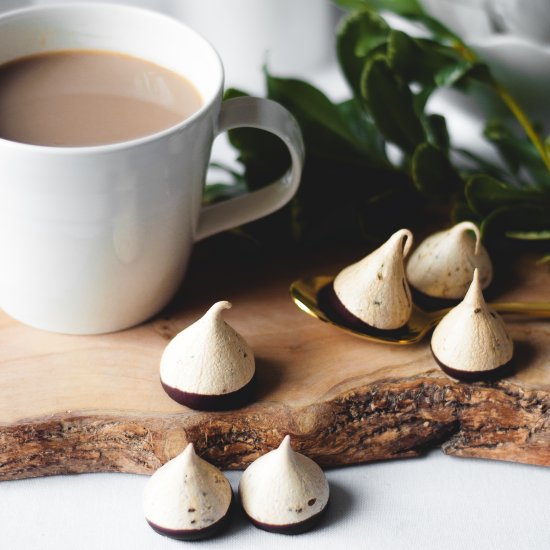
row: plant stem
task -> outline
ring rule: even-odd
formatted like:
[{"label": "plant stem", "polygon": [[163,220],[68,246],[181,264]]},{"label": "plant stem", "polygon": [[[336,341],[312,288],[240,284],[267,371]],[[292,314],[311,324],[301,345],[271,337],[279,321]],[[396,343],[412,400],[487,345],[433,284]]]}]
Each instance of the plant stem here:
[{"label": "plant stem", "polygon": [[[513,97],[503,85],[494,78],[491,78],[491,82],[494,89],[497,94],[515,117],[536,149],[549,172],[550,172],[550,158],[547,149],[527,116],[523,110]],[[468,62],[478,62],[480,60],[476,53],[472,50],[462,41],[457,41],[454,45],[454,49],[465,58]]]},{"label": "plant stem", "polygon": [[550,159],[547,151],[540,137],[524,112],[507,90],[498,82],[494,81],[494,86],[495,90],[502,100],[514,115],[535,147],[542,159],[546,167],[550,171]]}]

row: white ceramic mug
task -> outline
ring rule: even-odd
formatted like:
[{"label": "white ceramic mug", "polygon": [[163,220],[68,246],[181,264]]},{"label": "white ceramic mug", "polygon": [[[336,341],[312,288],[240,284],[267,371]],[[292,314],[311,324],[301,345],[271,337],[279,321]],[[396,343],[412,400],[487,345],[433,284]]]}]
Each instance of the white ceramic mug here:
[{"label": "white ceramic mug", "polygon": [[[88,334],[111,332],[134,326],[154,315],[172,298],[182,281],[194,241],[267,215],[285,204],[296,193],[303,162],[303,146],[299,128],[290,114],[278,104],[264,99],[240,98],[222,103],[223,69],[217,53],[201,36],[172,18],[142,9],[106,4],[35,6],[0,16],[0,63],[39,52],[72,49],[92,49],[122,52],[146,59],[179,73],[193,83],[203,97],[203,105],[195,114],[173,127],[150,136],[126,142],[89,147],[58,148],[22,144],[0,139],[0,306],[12,317],[35,327],[63,333]],[[280,136],[290,151],[292,166],[282,179],[256,192],[203,208],[202,195],[212,143],[218,133],[240,126],[261,128]]]}]

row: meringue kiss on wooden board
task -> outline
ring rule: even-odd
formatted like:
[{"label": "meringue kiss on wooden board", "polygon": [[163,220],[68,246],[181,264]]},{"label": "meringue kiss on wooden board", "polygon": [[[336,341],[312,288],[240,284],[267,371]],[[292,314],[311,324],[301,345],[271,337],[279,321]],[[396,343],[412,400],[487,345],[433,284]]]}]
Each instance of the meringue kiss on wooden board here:
[{"label": "meringue kiss on wooden board", "polygon": [[[364,256],[364,251],[355,251],[327,261],[281,262],[263,266],[230,267],[235,263],[205,270],[196,260],[182,292],[162,315],[137,328],[113,334],[88,337],[64,336],[31,329],[0,313],[0,480],[55,474],[100,471],[120,471],[150,474],[192,442],[198,455],[220,468],[244,468],[263,454],[279,446],[284,436],[290,434],[293,449],[328,467],[389,458],[413,457],[439,444],[447,454],[550,465],[550,322],[503,316],[515,346],[516,374],[497,382],[460,383],[443,374],[433,359],[428,339],[416,346],[397,347],[365,343],[299,312],[288,296],[289,283],[301,276],[335,273]],[[256,358],[257,400],[241,409],[222,412],[195,412],[169,399],[159,381],[160,358],[168,342],[180,331],[195,321],[217,300],[230,300],[234,307],[225,312],[226,321],[247,340]],[[550,271],[548,266],[535,266],[536,256],[504,265],[495,265],[495,278],[489,298],[500,288],[499,300],[550,301]]]}]

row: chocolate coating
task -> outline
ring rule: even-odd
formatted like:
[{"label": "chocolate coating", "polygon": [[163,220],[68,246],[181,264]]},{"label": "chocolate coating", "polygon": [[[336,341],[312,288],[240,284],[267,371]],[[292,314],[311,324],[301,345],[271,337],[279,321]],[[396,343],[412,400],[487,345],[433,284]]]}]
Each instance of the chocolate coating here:
[{"label": "chocolate coating", "polygon": [[218,395],[206,395],[182,391],[166,384],[161,380],[162,387],[169,396],[175,401],[179,403],[195,410],[208,411],[219,411],[237,409],[244,406],[253,400],[256,388],[255,375],[247,384],[238,390],[229,393]]},{"label": "chocolate coating", "polygon": [[202,529],[184,530],[175,530],[162,527],[146,519],[152,529],[161,535],[169,537],[177,540],[190,541],[199,540],[212,537],[227,527],[230,521],[231,512],[234,505],[234,496],[232,492],[230,504],[226,513],[222,518],[210,525]]},{"label": "chocolate coating", "polygon": [[459,304],[462,300],[462,298],[457,299],[433,297],[422,292],[415,288],[409,283],[413,300],[416,305],[425,311],[429,312],[447,308],[452,308]]},{"label": "chocolate coating", "polygon": [[382,329],[374,327],[364,322],[349,311],[340,300],[336,294],[332,282],[319,291],[317,298],[320,307],[331,320],[340,325],[345,326],[358,332],[362,332],[374,336],[378,335],[382,336],[393,335],[397,337],[408,334],[406,327],[406,323],[403,327],[396,329]]},{"label": "chocolate coating", "polygon": [[[459,298],[455,299],[451,298],[441,298],[428,295],[415,288],[409,283],[414,304],[423,310],[429,312],[454,307],[460,303],[464,298]],[[487,299],[491,299],[495,297],[495,291],[494,284],[490,284],[487,288],[483,290],[484,295]]]},{"label": "chocolate coating", "polygon": [[479,371],[466,371],[452,368],[444,364],[438,359],[430,346],[433,357],[439,366],[446,374],[455,379],[467,382],[488,381],[494,381],[509,376],[513,373],[514,367],[513,358],[508,362],[491,370]]},{"label": "chocolate coating", "polygon": [[294,535],[306,532],[314,528],[322,519],[328,507],[330,500],[329,500],[323,509],[316,514],[302,521],[295,523],[284,525],[275,525],[261,522],[256,520],[244,512],[247,517],[254,526],[258,528],[269,532],[288,535]]}]

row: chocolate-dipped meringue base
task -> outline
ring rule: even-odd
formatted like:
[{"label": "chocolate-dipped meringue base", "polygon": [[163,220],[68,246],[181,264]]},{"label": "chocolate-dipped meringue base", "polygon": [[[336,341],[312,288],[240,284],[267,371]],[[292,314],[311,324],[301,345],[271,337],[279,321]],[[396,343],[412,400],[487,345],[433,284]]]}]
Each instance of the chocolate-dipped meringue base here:
[{"label": "chocolate-dipped meringue base", "polygon": [[442,363],[435,355],[431,348],[432,355],[442,371],[452,378],[466,382],[491,381],[496,381],[509,376],[513,374],[515,365],[513,359],[507,363],[488,371],[470,371],[454,369]]},{"label": "chocolate-dipped meringue base", "polygon": [[231,502],[226,514],[216,522],[202,529],[185,529],[177,530],[164,528],[145,518],[147,522],[154,531],[163,536],[183,541],[189,541],[202,540],[207,538],[211,538],[221,533],[229,525],[234,504],[234,498],[232,494]]},{"label": "chocolate-dipped meringue base", "polygon": [[410,289],[414,304],[424,311],[429,312],[455,307],[457,305],[462,301],[462,298],[453,299],[447,298],[439,298],[430,296],[420,291],[410,284]]},{"label": "chocolate-dipped meringue base", "polygon": [[322,310],[331,320],[337,324],[375,337],[377,336],[386,337],[389,335],[399,338],[403,335],[409,334],[406,325],[397,329],[382,329],[370,326],[354,315],[348,310],[345,307],[338,298],[334,290],[332,283],[322,288],[317,297],[319,305]]},{"label": "chocolate-dipped meringue base", "polygon": [[162,386],[166,393],[175,401],[194,410],[205,411],[221,411],[238,409],[243,407],[250,403],[254,399],[256,392],[256,377],[254,376],[246,385],[238,390],[226,394],[216,395],[209,395],[186,392],[170,386],[161,381]]},{"label": "chocolate-dipped meringue base", "polygon": [[268,532],[287,535],[295,535],[304,533],[316,527],[322,520],[326,513],[326,511],[330,502],[330,497],[324,508],[316,514],[300,522],[286,525],[277,525],[260,522],[248,515],[246,516],[254,526]]}]

